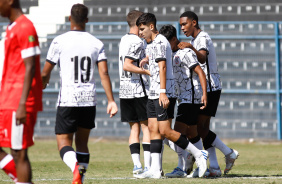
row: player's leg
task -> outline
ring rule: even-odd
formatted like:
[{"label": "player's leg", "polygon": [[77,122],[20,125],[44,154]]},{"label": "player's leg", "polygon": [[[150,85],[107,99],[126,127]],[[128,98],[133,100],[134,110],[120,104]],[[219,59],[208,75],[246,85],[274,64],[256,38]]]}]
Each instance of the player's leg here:
[{"label": "player's leg", "polygon": [[31,165],[28,156],[28,149],[17,150],[11,149],[11,153],[14,159],[16,167],[17,175],[17,181],[20,182],[31,183],[32,175]]},{"label": "player's leg", "polygon": [[140,125],[138,117],[137,109],[135,108],[139,105],[136,103],[135,99],[120,99],[121,120],[121,122],[129,122],[130,127],[129,146],[130,152],[134,167],[133,168],[133,174],[138,174],[142,172],[143,171],[141,162],[140,161],[140,142],[139,138],[140,132]]},{"label": "player's leg", "polygon": [[17,175],[15,163],[13,158],[11,154],[7,154],[1,147],[0,150],[0,167],[12,180],[16,182],[17,180]]},{"label": "player's leg", "polygon": [[136,111],[137,116],[140,123],[143,134],[142,142],[142,146],[144,151],[144,169],[143,171],[145,172],[150,169],[151,164],[150,145],[150,132],[148,126],[147,106],[148,101],[148,97],[146,95],[145,97],[137,98],[134,99],[134,104]]},{"label": "player's leg", "polygon": [[140,142],[139,138],[140,132],[140,123],[138,122],[130,122],[130,130],[129,143],[129,147],[132,159],[134,166],[133,170],[133,174],[138,174],[142,172],[143,171],[141,162],[140,161]]},{"label": "player's leg", "polygon": [[79,174],[77,174],[78,172],[78,167],[79,167],[77,159],[75,150],[72,146],[73,142],[73,138],[74,132],[78,131],[77,130],[77,126],[79,118],[79,108],[77,107],[62,107],[58,106],[57,110],[56,119],[55,131],[58,149],[61,157],[63,161],[71,170],[73,174],[73,182],[81,183],[81,178]]},{"label": "player's leg", "polygon": [[144,172],[150,169],[151,164],[151,160],[150,145],[150,134],[148,126],[148,120],[144,121],[142,121],[140,122],[142,131],[143,133],[142,145],[144,152]]},{"label": "player's leg", "polygon": [[[85,177],[85,174],[88,168],[90,157],[90,155],[88,147],[88,143],[89,137],[91,131],[95,126],[96,108],[97,107],[93,106],[81,107],[77,108],[78,110],[78,118],[79,116],[77,127],[77,132],[76,130],[75,135],[76,155],[78,164],[77,168],[76,173],[77,174],[73,176],[79,178],[81,177],[81,181],[83,182]],[[79,172],[77,172],[78,169]]]}]

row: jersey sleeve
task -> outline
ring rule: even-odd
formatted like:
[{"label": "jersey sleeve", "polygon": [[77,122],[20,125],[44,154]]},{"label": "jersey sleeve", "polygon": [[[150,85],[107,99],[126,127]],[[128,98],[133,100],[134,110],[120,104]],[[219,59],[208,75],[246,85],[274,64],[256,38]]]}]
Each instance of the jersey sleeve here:
[{"label": "jersey sleeve", "polygon": [[135,42],[131,43],[127,53],[125,56],[125,58],[128,58],[135,61],[141,59],[139,58],[144,58],[144,46],[142,41],[138,42]]},{"label": "jersey sleeve", "polygon": [[97,62],[106,61],[107,61],[106,53],[105,52],[104,45],[103,45],[98,54],[98,57]]},{"label": "jersey sleeve", "polygon": [[24,23],[21,28],[24,30],[18,32],[17,35],[17,36],[21,50],[21,57],[24,59],[33,56],[38,55],[41,53],[40,51],[38,37],[35,29],[33,25],[34,24],[28,23]]},{"label": "jersey sleeve", "polygon": [[198,60],[197,62],[197,57],[194,51],[191,50],[191,51],[185,53],[184,57],[183,58],[182,62],[186,63],[189,69],[191,69],[197,66],[198,64],[199,66]]},{"label": "jersey sleeve", "polygon": [[203,50],[207,51],[208,53],[208,39],[207,41],[206,37],[202,36],[204,37],[200,37],[198,41],[200,43],[198,44],[197,45],[197,49],[198,51]]},{"label": "jersey sleeve", "polygon": [[46,61],[47,61],[52,64],[56,65],[59,61],[60,57],[60,45],[57,38],[55,38],[52,42],[49,48],[47,55]]},{"label": "jersey sleeve", "polygon": [[155,51],[156,55],[155,62],[164,61],[166,61],[166,54],[167,44],[166,46],[165,41],[161,40],[159,40],[156,42],[156,46]]}]

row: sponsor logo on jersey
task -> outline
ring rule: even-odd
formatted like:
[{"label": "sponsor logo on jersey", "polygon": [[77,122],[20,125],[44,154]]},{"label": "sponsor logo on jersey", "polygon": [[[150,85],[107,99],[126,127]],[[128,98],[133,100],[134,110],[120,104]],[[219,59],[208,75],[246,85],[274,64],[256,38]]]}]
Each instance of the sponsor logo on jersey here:
[{"label": "sponsor logo on jersey", "polygon": [[29,42],[34,42],[35,40],[34,36],[32,35],[31,34],[28,38]]}]

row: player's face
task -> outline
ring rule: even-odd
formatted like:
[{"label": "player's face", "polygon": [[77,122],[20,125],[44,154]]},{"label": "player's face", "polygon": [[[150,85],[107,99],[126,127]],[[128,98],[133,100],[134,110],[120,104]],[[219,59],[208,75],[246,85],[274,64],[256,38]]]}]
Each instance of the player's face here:
[{"label": "player's face", "polygon": [[139,36],[145,39],[146,40],[150,40],[151,38],[152,33],[150,27],[146,25],[141,24],[139,27]]},{"label": "player's face", "polygon": [[10,0],[0,0],[0,15],[3,17],[9,17],[10,6],[9,1]]},{"label": "player's face", "polygon": [[193,36],[194,31],[196,23],[196,21],[194,20],[192,20],[186,17],[181,17],[179,21],[181,28],[181,29],[183,32],[187,37],[192,36]]}]

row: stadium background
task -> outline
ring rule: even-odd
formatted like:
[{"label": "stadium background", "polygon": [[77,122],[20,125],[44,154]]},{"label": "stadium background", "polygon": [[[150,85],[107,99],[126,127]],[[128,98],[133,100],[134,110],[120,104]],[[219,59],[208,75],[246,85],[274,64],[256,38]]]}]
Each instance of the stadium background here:
[{"label": "stadium background", "polygon": [[[259,0],[222,0],[206,1],[176,0],[172,1],[164,0],[144,0],[140,1],[124,0],[115,1],[110,0],[20,0],[24,12],[34,23],[40,37],[41,57],[41,69],[44,64],[49,46],[54,37],[69,30],[71,25],[66,21],[73,3],[83,3],[89,7],[89,22],[86,29],[104,42],[108,60],[108,64],[115,100],[119,106],[118,94],[119,88],[118,65],[118,45],[121,37],[128,32],[128,27],[124,17],[130,10],[137,9],[146,12],[151,12],[156,15],[159,29],[163,24],[170,23],[177,27],[179,38],[183,41],[188,41],[179,28],[178,19],[180,14],[187,10],[191,10],[198,14],[201,28],[209,33],[213,40],[217,55],[219,73],[222,78],[223,89],[217,115],[211,121],[211,127],[221,138],[244,139],[281,139],[281,71],[281,36],[282,22],[279,22],[282,14],[282,3],[278,0],[263,1]],[[98,99],[96,122],[96,129],[92,131],[91,136],[129,137],[129,124],[121,122],[119,112],[114,118],[110,118],[106,113],[107,100],[96,71]],[[36,137],[54,136],[54,130],[57,96],[60,86],[59,69],[55,67],[48,87],[44,92],[43,98],[44,110],[39,113],[35,133]],[[0,18],[0,32],[3,36],[9,19]]]}]

